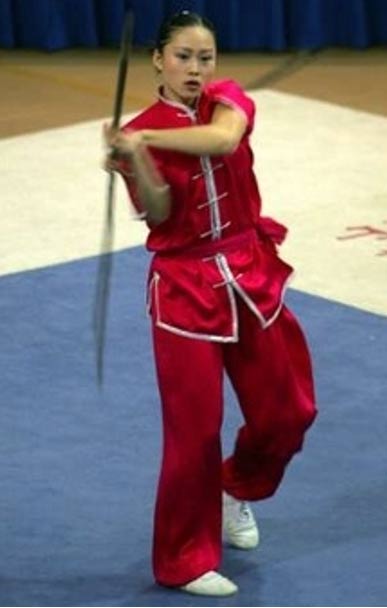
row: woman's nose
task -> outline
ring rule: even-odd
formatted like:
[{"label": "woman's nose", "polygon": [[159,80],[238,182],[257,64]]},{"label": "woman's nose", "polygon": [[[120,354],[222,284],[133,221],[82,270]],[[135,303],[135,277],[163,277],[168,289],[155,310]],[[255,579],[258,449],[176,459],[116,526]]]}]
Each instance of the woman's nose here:
[{"label": "woman's nose", "polygon": [[190,62],[189,68],[189,72],[192,74],[198,74],[199,72],[199,63],[198,59],[194,58],[192,58]]}]

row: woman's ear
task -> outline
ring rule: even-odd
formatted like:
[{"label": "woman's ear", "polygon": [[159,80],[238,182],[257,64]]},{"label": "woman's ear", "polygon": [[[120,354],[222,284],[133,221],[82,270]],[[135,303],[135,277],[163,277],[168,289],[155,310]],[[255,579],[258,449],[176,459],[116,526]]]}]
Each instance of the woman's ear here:
[{"label": "woman's ear", "polygon": [[155,49],[153,53],[153,57],[152,58],[154,67],[155,67],[157,73],[161,73],[162,71],[163,64],[162,55],[159,50]]}]

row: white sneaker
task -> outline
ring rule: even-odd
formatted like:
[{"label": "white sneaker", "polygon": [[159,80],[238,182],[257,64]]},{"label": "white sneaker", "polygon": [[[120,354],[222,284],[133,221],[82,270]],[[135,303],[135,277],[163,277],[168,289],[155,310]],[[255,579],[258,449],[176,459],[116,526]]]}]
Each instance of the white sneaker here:
[{"label": "white sneaker", "polygon": [[240,501],[223,492],[223,539],[233,547],[246,550],[255,548],[259,543],[259,531],[253,514],[248,504],[244,501]]},{"label": "white sneaker", "polygon": [[228,596],[237,592],[238,588],[232,581],[214,571],[208,571],[201,576],[180,587],[181,590],[192,594],[211,596]]}]

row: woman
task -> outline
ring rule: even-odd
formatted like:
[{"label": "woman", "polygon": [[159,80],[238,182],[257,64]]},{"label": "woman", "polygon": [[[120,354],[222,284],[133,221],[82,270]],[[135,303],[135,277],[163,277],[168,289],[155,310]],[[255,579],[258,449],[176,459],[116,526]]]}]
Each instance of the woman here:
[{"label": "woman", "polygon": [[[161,27],[152,61],[161,79],[158,101],[118,131],[105,127],[105,140],[119,160],[108,160],[108,167],[123,173],[134,206],[146,218],[150,231],[146,247],[154,253],[149,275],[148,302],[152,321],[154,350],[163,417],[164,445],[155,516],[153,565],[157,582],[202,595],[228,595],[238,590],[236,585],[217,571],[221,557],[223,491],[223,533],[230,545],[249,550],[258,544],[258,530],[251,510],[245,501],[263,499],[275,493],[288,462],[302,446],[304,434],[316,415],[311,367],[307,346],[297,321],[283,303],[283,294],[292,269],[277,256],[276,247],[287,231],[275,221],[261,218],[261,200],[253,169],[253,156],[248,140],[254,124],[254,104],[233,80],[211,82],[216,66],[216,42],[212,23],[186,10],[167,20]],[[223,411],[222,381],[224,369],[233,384],[245,421],[238,433],[234,453],[222,463],[220,435]]]}]

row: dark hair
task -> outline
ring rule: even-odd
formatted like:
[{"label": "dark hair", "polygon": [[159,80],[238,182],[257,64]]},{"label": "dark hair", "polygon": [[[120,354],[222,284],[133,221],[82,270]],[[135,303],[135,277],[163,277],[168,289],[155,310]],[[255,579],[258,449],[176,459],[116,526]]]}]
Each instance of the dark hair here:
[{"label": "dark hair", "polygon": [[196,13],[185,10],[168,17],[164,20],[159,29],[155,45],[155,49],[162,53],[164,48],[170,41],[175,31],[183,28],[197,26],[203,27],[211,32],[216,40],[216,32],[214,26],[210,20]]}]

